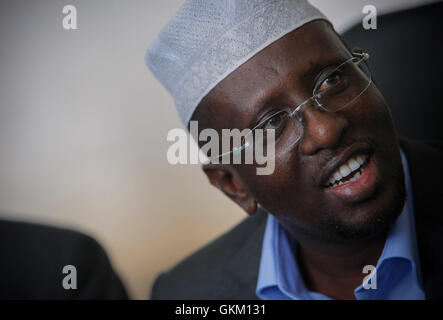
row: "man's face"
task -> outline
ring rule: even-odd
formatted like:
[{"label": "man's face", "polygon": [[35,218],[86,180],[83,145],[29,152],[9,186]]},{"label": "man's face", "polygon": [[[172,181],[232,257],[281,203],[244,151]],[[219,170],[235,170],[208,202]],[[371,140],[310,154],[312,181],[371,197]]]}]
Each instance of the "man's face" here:
[{"label": "man's face", "polygon": [[[272,213],[285,229],[295,237],[308,237],[325,241],[344,241],[367,238],[386,230],[399,214],[404,202],[404,181],[398,145],[389,110],[382,96],[373,83],[364,94],[347,107],[335,113],[331,113],[308,106],[303,109],[304,131],[302,138],[290,147],[283,150],[276,149],[274,174],[266,176],[256,175],[256,167],[252,165],[239,165],[231,166],[236,185],[241,186],[243,193]],[[264,117],[289,106],[295,107],[311,96],[316,76],[327,67],[335,66],[350,58],[350,53],[325,21],[314,21],[285,36],[263,50],[217,85],[201,103],[194,118],[211,118],[216,129],[250,128]],[[340,166],[359,155],[367,161],[357,181],[334,187],[328,186],[328,180]]]}]

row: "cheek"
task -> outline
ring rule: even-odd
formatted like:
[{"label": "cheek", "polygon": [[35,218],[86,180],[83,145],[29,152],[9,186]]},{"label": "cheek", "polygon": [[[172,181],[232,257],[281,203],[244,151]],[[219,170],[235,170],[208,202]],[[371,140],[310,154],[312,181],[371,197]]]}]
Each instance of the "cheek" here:
[{"label": "cheek", "polygon": [[353,117],[351,123],[353,124],[351,131],[355,131],[357,136],[361,137],[366,137],[371,140],[374,144],[376,155],[376,159],[380,164],[379,169],[385,174],[394,166],[396,166],[398,161],[398,144],[396,132],[389,107],[381,94],[374,85],[369,93],[368,98],[360,104],[358,112],[349,115],[349,117]]},{"label": "cheek", "polygon": [[387,132],[394,133],[394,128],[390,110],[385,100],[380,92],[375,85],[372,85],[357,105],[353,108],[351,107],[348,114],[353,120],[354,125],[362,129],[366,129],[375,132],[377,128],[377,131],[379,135],[382,131],[385,135]]},{"label": "cheek", "polygon": [[249,168],[247,177],[249,191],[256,201],[268,210],[276,215],[286,215],[295,212],[305,212],[308,210],[295,210],[293,209],[311,205],[307,199],[315,198],[314,194],[312,168],[309,168],[307,164],[300,163],[297,159],[295,150],[288,150],[288,152],[281,154],[277,152],[275,162],[275,169],[273,174],[266,176],[259,176],[255,174],[255,169],[251,170]]}]

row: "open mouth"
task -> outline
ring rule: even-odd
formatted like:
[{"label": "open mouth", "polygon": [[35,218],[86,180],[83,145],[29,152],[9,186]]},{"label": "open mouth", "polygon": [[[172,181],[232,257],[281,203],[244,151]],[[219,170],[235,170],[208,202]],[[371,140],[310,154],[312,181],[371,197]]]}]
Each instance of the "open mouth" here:
[{"label": "open mouth", "polygon": [[327,195],[335,199],[339,199],[348,203],[355,203],[365,201],[372,198],[380,184],[376,149],[367,143],[363,142],[357,142],[347,148],[325,164],[320,173],[320,181],[319,185]]},{"label": "open mouth", "polygon": [[331,175],[326,185],[326,188],[334,188],[346,184],[357,181],[361,176],[364,170],[367,166],[369,162],[370,157],[368,153],[364,153],[351,157],[347,162],[343,164],[334,171]]}]

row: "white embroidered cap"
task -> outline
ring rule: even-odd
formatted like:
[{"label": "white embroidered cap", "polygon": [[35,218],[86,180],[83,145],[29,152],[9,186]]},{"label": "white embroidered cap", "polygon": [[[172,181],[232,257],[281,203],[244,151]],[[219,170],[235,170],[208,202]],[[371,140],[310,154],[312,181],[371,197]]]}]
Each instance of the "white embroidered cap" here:
[{"label": "white embroidered cap", "polygon": [[173,97],[181,119],[186,127],[189,123],[195,110],[200,102],[214,87],[231,73],[257,53],[286,34],[313,20],[320,19],[328,20],[320,11],[305,0],[187,0],[150,46],[147,51],[145,57],[146,63],[153,73]]}]

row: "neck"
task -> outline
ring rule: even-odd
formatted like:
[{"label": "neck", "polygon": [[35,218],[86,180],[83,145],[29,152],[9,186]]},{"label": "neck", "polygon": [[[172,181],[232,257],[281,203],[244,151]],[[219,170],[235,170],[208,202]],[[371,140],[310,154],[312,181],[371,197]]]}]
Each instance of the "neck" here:
[{"label": "neck", "polygon": [[307,287],[313,291],[319,292],[336,299],[355,299],[354,293],[354,289],[363,283],[363,279],[368,275],[363,273],[363,268],[367,265],[371,265],[376,266],[378,260],[383,250],[386,238],[386,232],[369,240],[359,241],[351,241],[347,244],[339,244],[323,243],[305,239],[298,239],[298,244],[297,257],[299,266]]}]

